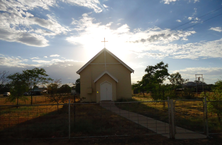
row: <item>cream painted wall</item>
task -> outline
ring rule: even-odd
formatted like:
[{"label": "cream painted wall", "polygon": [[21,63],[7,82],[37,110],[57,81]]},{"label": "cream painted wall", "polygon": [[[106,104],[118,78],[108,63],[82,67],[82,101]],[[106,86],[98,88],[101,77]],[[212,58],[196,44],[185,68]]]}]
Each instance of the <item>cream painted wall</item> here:
[{"label": "cream painted wall", "polygon": [[[80,79],[81,87],[80,85],[81,90],[80,97],[82,97],[87,98],[82,101],[89,102],[99,102],[100,98],[99,93],[96,92],[100,90],[99,88],[101,83],[105,81],[112,83],[113,89],[113,99],[114,101],[118,99],[123,98],[127,99],[132,97],[131,88],[131,72],[124,66],[112,56],[108,53],[104,54],[104,52],[103,52],[83,70],[80,73]],[[117,84],[111,77],[106,74],[99,79],[95,84],[94,81],[99,76],[105,71],[107,71],[118,80]],[[88,93],[89,89],[92,89],[92,93]],[[106,68],[104,63],[106,60]],[[106,57],[103,56],[107,55],[106,56]]]}]

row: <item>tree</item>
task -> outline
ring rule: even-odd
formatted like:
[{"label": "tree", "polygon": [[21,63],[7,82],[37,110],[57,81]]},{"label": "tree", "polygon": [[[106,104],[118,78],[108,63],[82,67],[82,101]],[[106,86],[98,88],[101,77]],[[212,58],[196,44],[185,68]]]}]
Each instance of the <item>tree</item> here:
[{"label": "tree", "polygon": [[76,80],[75,85],[75,91],[80,94],[80,78]]},{"label": "tree", "polygon": [[146,90],[147,88],[152,93],[151,95],[154,100],[165,99],[164,88],[165,87],[160,85],[162,85],[164,80],[169,76],[168,69],[168,64],[164,64],[164,62],[160,61],[162,62],[158,63],[154,66],[148,66],[145,70],[146,74],[142,77],[143,86],[146,86]]},{"label": "tree", "polygon": [[63,95],[63,94],[59,92],[59,87],[61,84],[61,80],[55,80],[55,81],[51,83],[47,86],[48,94],[44,94],[49,98],[50,102],[56,102],[57,104],[57,108],[58,110],[58,106],[59,102],[64,102]]},{"label": "tree", "polygon": [[3,88],[5,88],[5,84],[6,85],[8,80],[7,75],[8,77],[8,72],[7,71],[4,71],[0,72],[0,93],[3,93],[4,92]]},{"label": "tree", "polygon": [[171,83],[176,86],[181,86],[185,81],[182,77],[180,73],[179,72],[175,72],[177,73],[170,74],[169,78],[168,78]]},{"label": "tree", "polygon": [[[179,96],[177,92],[177,89],[181,88],[179,89],[181,89],[183,84],[188,80],[183,79],[180,73],[178,72],[174,73],[173,73],[169,75],[169,78],[168,78],[171,83],[171,85],[168,85],[168,92],[169,90],[168,96],[172,98],[175,98]],[[187,94],[188,90],[187,92],[187,88],[182,91],[184,91],[183,93],[184,95]]]},{"label": "tree", "polygon": [[[23,75],[25,79],[25,81],[27,84],[29,88],[29,89],[33,90],[34,89],[34,85],[35,86],[42,84],[48,83],[48,81],[52,81],[52,79],[50,78],[48,78],[48,74],[46,73],[45,69],[41,68],[36,68],[29,70],[25,70],[23,71]],[[31,94],[31,106],[32,104],[32,92]]]},{"label": "tree", "polygon": [[216,90],[222,93],[222,80],[217,80],[219,81],[215,82],[215,85],[214,90]]},{"label": "tree", "polygon": [[59,88],[59,92],[62,93],[71,93],[71,87],[69,85],[65,84],[64,84]]},{"label": "tree", "polygon": [[165,79],[169,76],[168,70],[167,67],[168,69],[168,64],[165,65],[164,62],[161,61],[161,62],[157,64],[154,66],[148,66],[145,70],[146,73],[148,73],[144,76],[146,76],[145,79],[147,78],[151,79],[149,80],[156,83],[162,84]]},{"label": "tree", "polygon": [[28,90],[28,86],[25,79],[24,75],[19,73],[16,73],[12,75],[7,76],[9,77],[6,77],[12,81],[10,82],[12,87],[10,91],[11,93],[11,95],[5,100],[8,101],[12,102],[16,100],[17,100],[17,107],[18,105],[18,101],[19,99],[24,100],[27,98],[23,96],[24,92],[26,92]]},{"label": "tree", "polygon": [[215,84],[215,86],[213,90],[213,92],[205,92],[207,93],[202,92],[200,96],[203,97],[205,97],[206,95],[207,100],[211,102],[206,103],[208,104],[208,108],[207,106],[209,112],[214,113],[217,115],[218,121],[220,124],[221,126],[222,124],[222,119],[221,121],[222,115],[222,89],[221,91],[222,87],[222,80],[218,80]]}]

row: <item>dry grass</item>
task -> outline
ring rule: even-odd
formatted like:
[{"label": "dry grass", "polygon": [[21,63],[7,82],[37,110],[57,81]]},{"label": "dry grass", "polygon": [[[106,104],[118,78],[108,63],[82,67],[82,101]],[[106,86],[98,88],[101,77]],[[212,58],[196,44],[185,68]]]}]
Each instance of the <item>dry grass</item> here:
[{"label": "dry grass", "polygon": [[[175,104],[175,124],[178,126],[184,127],[184,128],[199,132],[204,132],[205,130],[204,126],[205,126],[204,122],[203,103],[202,101],[176,101]],[[168,122],[168,105],[166,101],[165,105],[164,107],[163,102],[142,102],[144,103],[130,104],[118,104],[118,107],[127,110],[148,116],[166,122]],[[216,114],[209,113],[208,116],[208,120],[210,133],[221,132],[222,134],[222,128],[221,124],[217,121],[217,117]],[[135,95],[137,96],[133,96],[133,100],[136,101],[151,101],[153,100],[149,97],[143,97],[140,95]]]},{"label": "dry grass", "polygon": [[[49,138],[68,137],[68,106],[59,105],[58,109],[56,105],[51,105],[49,106],[23,106],[18,108],[14,107],[0,107],[0,138]],[[97,104],[79,104],[75,106],[75,119],[74,118],[74,107],[71,106],[71,137],[92,136],[117,135],[122,135],[129,134],[127,135],[143,134],[150,133],[150,131],[144,128],[113,113],[102,108]],[[37,101],[42,101],[46,104],[51,102],[45,102],[44,97]]]}]

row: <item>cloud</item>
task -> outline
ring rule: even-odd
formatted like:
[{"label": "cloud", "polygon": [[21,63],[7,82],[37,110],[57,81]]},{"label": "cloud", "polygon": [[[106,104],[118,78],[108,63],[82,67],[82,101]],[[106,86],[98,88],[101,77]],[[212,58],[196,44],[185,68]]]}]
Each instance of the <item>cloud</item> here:
[{"label": "cloud", "polygon": [[7,28],[5,29],[1,27],[0,28],[0,39],[11,42],[17,42],[28,45],[38,47],[43,47],[48,46],[48,40],[43,37],[43,36],[36,34],[24,32],[19,31],[12,28],[8,29]]},{"label": "cloud", "polygon": [[[74,26],[73,31],[73,35],[66,38],[67,41],[75,45],[80,45],[82,48],[87,49],[87,53],[89,53],[89,57],[93,57],[94,54],[103,48],[103,43],[97,43],[102,41],[105,37],[108,42],[104,46],[109,49],[118,56],[123,56],[120,54],[127,53],[134,53],[138,55],[138,57],[143,57],[151,55],[156,57],[161,58],[168,56],[169,54],[173,52],[168,44],[178,40],[187,41],[188,37],[196,33],[195,31],[184,31],[178,30],[162,29],[158,27],[155,27],[144,30],[138,29],[131,30],[127,24],[123,24],[117,25],[117,29],[112,29],[111,26],[112,22],[106,23],[108,24],[95,23],[95,18],[90,17],[89,14],[83,14],[81,19],[77,20],[73,19],[73,24]],[[167,50],[167,52],[164,51]],[[93,45],[93,50],[92,48]]]},{"label": "cloud", "polygon": [[108,6],[104,4],[102,5],[106,8],[108,8]]},{"label": "cloud", "polygon": [[169,29],[162,30],[156,27],[157,28],[154,28],[150,29],[145,32],[146,34],[144,36],[146,35],[146,39],[145,37],[140,39],[141,40],[132,41],[135,43],[147,43],[145,42],[152,43],[167,43],[172,42],[176,40],[187,40],[187,37],[191,35],[197,33],[194,31],[185,31],[175,30],[173,31]]},{"label": "cloud", "polygon": [[[98,13],[102,12],[102,8],[103,8],[99,1],[100,0],[68,0],[64,1],[64,2],[74,5],[86,7],[92,9],[97,13]],[[104,6],[104,3],[103,6],[106,8],[105,6],[107,5]]]},{"label": "cloud", "polygon": [[38,57],[33,57],[30,59],[41,59]]},{"label": "cloud", "polygon": [[177,72],[181,73],[183,78],[188,79],[191,81],[194,81],[195,79],[195,74],[203,74],[204,81],[208,83],[213,83],[217,81],[219,80],[217,79],[221,79],[222,75],[221,76],[222,72],[222,68],[218,67],[193,67],[191,68],[187,68],[179,70],[174,70],[173,73]]},{"label": "cloud", "polygon": [[14,67],[22,67],[22,68],[27,66],[29,66],[25,63],[29,60],[25,59],[24,59],[18,56],[19,57],[12,57],[6,56],[2,54],[0,54],[0,66],[3,67],[1,66]]},{"label": "cloud", "polygon": [[182,21],[178,19],[179,20],[175,20],[178,22],[182,22]]},{"label": "cloud", "polygon": [[0,5],[0,9],[1,13],[0,18],[0,39],[5,41],[22,43],[23,44],[38,47],[43,47],[48,46],[48,41],[45,36],[52,36],[57,35],[62,33],[66,34],[65,33],[70,30],[66,27],[60,25],[54,17],[48,14],[46,15],[47,19],[40,18],[35,16],[31,13],[34,8],[39,8],[44,9],[49,11],[51,6],[56,6],[56,1],[54,0],[42,1],[35,0],[37,1],[31,0],[19,0],[17,1],[2,1]]},{"label": "cloud", "polygon": [[39,60],[32,60],[32,62],[36,62],[40,64],[50,64],[52,62],[50,61],[45,60],[41,60],[37,59]]},{"label": "cloud", "polygon": [[[121,58],[123,53],[131,53],[135,54],[137,58],[149,57],[156,59],[162,59],[166,57],[177,59],[186,59],[209,58],[222,58],[222,38],[218,40],[210,41],[202,41],[194,43],[187,43],[188,37],[195,34],[195,31],[184,31],[178,30],[162,29],[158,27],[155,27],[144,30],[138,29],[131,30],[127,24],[118,25],[120,26],[115,29],[111,29],[110,26],[111,22],[107,24],[102,25],[101,23],[94,23],[95,19],[89,16],[89,14],[84,14],[82,18],[78,21],[76,20],[74,31],[78,32],[78,35],[74,35],[66,38],[67,41],[75,45],[81,45],[81,49],[82,48],[86,49],[89,54],[89,57],[93,57],[103,46],[103,44],[97,43],[102,41],[105,36],[107,42],[105,46],[115,54]],[[174,44],[174,41],[183,41],[183,44]]]},{"label": "cloud", "polygon": [[50,57],[57,57],[61,56],[57,54],[54,54],[50,55]]},{"label": "cloud", "polygon": [[212,27],[208,30],[218,31],[216,32],[222,32],[222,28],[220,27]]},{"label": "cloud", "polygon": [[[169,4],[180,0],[163,0],[160,2],[163,2],[165,4]],[[199,0],[186,0],[189,2],[193,2],[194,3],[199,2]]]},{"label": "cloud", "polygon": [[[197,23],[201,22],[199,18],[197,17],[188,17],[188,20],[190,20],[192,24],[193,23]],[[192,20],[193,21],[191,21],[191,20]]]},{"label": "cloud", "polygon": [[160,2],[164,2],[164,4],[169,4],[173,2],[176,2],[178,0],[163,0]]},{"label": "cloud", "polygon": [[43,68],[45,69],[50,78],[57,79],[61,79],[62,81],[62,83],[71,83],[73,82],[80,77],[79,75],[75,73],[82,65],[83,67],[83,62],[73,60],[69,59],[65,59],[59,60],[60,59],[52,60],[41,60],[39,59],[35,60],[33,59],[28,65],[27,63],[29,60],[21,58],[22,57],[11,57],[0,54],[0,64],[1,70],[4,70],[9,71],[10,74],[13,74],[17,72],[22,72],[23,70],[30,69],[34,69],[32,68],[37,67]]},{"label": "cloud", "polygon": [[205,41],[194,43],[189,43],[181,45],[176,45],[170,47],[174,50],[172,54],[171,54],[173,58],[182,59],[188,58],[192,59],[203,58],[222,58],[222,37],[221,39],[212,41],[209,41],[205,42]]}]

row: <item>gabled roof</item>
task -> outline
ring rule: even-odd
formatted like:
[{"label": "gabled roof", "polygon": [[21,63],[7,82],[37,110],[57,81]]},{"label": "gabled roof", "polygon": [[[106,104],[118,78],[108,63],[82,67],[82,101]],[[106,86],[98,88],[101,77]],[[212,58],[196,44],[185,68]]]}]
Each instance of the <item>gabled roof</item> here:
[{"label": "gabled roof", "polygon": [[80,74],[80,72],[86,68],[90,63],[96,59],[99,55],[105,51],[115,58],[115,59],[125,67],[132,73],[135,71],[131,68],[116,56],[111,52],[107,49],[105,48],[103,49],[98,53],[90,60],[82,67],[75,73]]},{"label": "gabled roof", "polygon": [[98,81],[100,78],[106,74],[108,75],[114,80],[118,83],[118,80],[107,71],[104,71],[101,75],[94,80],[94,83]]}]

